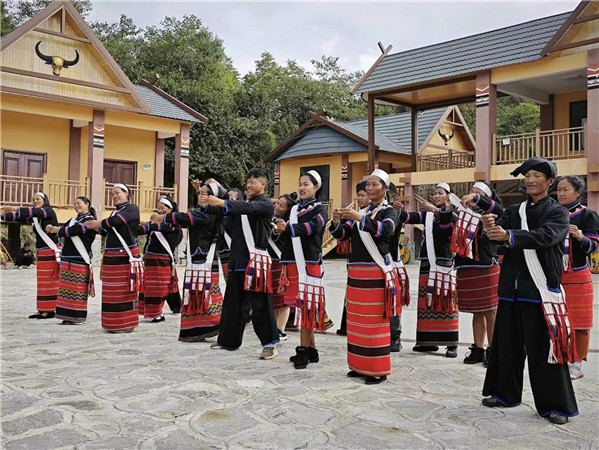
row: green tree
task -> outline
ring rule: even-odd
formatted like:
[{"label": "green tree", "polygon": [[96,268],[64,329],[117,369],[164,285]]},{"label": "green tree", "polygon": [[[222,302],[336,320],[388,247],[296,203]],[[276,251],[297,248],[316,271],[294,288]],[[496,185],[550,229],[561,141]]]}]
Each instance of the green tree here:
[{"label": "green tree", "polygon": [[7,5],[5,1],[0,1],[0,14],[1,18],[0,29],[0,35],[4,35],[9,33],[14,30],[16,26],[14,18],[7,8]]},{"label": "green tree", "polygon": [[[32,17],[53,2],[53,0],[29,0],[25,1],[19,0],[10,0],[7,2],[8,8],[16,26],[20,25]],[[92,9],[92,0],[70,0],[73,5],[84,18],[88,16]]]}]

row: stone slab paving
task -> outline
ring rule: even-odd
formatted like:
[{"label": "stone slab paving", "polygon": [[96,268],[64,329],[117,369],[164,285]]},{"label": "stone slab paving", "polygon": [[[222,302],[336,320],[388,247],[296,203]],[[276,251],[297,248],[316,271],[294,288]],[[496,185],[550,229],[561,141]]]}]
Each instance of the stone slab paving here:
[{"label": "stone slab paving", "polygon": [[[25,317],[35,310],[35,270],[2,270],[1,362],[2,400],[2,449],[144,449],[249,448],[373,448],[599,448],[598,334],[593,330],[590,359],[584,367],[585,377],[574,382],[581,415],[572,419],[566,426],[558,427],[537,416],[527,378],[522,406],[511,409],[488,409],[480,405],[485,370],[482,365],[468,366],[461,362],[472,339],[471,315],[462,314],[459,359],[446,359],[442,353],[422,355],[411,351],[416,325],[415,301],[403,312],[404,348],[400,354],[392,354],[392,374],[387,382],[372,387],[346,377],[346,340],[332,332],[316,337],[322,361],[297,372],[288,361],[300,336],[290,331],[289,340],[280,346],[280,356],[273,361],[259,361],[260,345],[250,326],[241,349],[234,352],[209,349],[209,343],[178,343],[179,316],[167,314],[167,321],[156,325],[143,321],[134,333],[113,335],[103,332],[100,325],[100,297],[91,300],[87,325],[67,327],[58,325],[59,320],[29,320]],[[326,261],[328,311],[333,320],[339,322],[345,284],[344,260]],[[409,265],[410,280],[417,280],[417,264]],[[412,281],[413,299],[417,283]]]}]

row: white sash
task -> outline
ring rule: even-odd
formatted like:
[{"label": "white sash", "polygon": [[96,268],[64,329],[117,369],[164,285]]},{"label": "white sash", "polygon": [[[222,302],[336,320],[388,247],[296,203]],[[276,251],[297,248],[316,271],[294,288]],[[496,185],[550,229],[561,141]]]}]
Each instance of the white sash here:
[{"label": "white sash", "polygon": [[[137,290],[142,289],[143,283],[143,260],[141,257],[137,257],[133,256],[131,251],[129,247],[124,239],[114,227],[110,229],[115,233],[115,234],[121,243],[124,249],[129,257],[131,274],[130,287],[131,291]],[[116,210],[111,213],[111,217],[117,214],[118,210]]]},{"label": "white sash", "polygon": [[213,241],[210,247],[204,263],[193,263],[190,248],[190,234],[188,231],[188,236],[186,244],[187,252],[187,261],[183,287],[183,305],[186,306],[190,303],[191,295],[194,290],[200,294],[200,302],[208,298],[208,305],[212,304],[211,292],[212,288],[212,265],[216,252],[216,241]]},{"label": "white sash", "polygon": [[47,233],[43,230],[41,226],[40,221],[37,217],[33,217],[33,225],[35,229],[38,234],[42,239],[47,246],[55,252],[55,257],[58,264],[60,265],[61,250],[50,238]]},{"label": "white sash", "polygon": [[[91,262],[89,254],[82,241],[79,236],[74,236],[70,238],[78,252],[85,262],[90,266],[91,271]],[[70,220],[67,226],[70,227],[72,226],[77,222],[75,217]]]},{"label": "white sash", "polygon": [[269,238],[268,242],[271,248],[277,256],[278,259],[280,259],[282,255],[282,252],[276,244],[272,239],[273,238]]},{"label": "white sash", "polygon": [[232,240],[229,234],[225,231],[224,230],[223,236],[229,249],[231,248],[231,242]]},{"label": "white sash", "polygon": [[154,233],[158,240],[167,252],[171,258],[171,259],[174,265],[175,263],[175,258],[172,251],[171,250],[170,246],[163,233],[159,231],[155,231],[152,233]]},{"label": "white sash", "polygon": [[266,250],[256,248],[254,239],[247,215],[240,215],[242,230],[249,254],[249,261],[246,270],[246,276],[244,284],[244,289],[259,292],[271,292],[269,287],[271,283],[271,271],[272,259]]},{"label": "white sash", "polygon": [[434,213],[427,211],[425,219],[425,239],[427,252],[427,256],[429,263],[429,273],[427,295],[427,304],[430,309],[434,295],[443,296],[453,293],[455,284],[455,274],[452,266],[447,267],[438,265],[434,246],[433,227]]},{"label": "white sash", "polygon": [[[558,330],[559,326],[556,320],[555,313],[559,314],[565,320],[568,341],[571,336],[571,326],[567,312],[565,297],[565,293],[562,285],[560,284],[559,292],[554,292],[549,289],[547,283],[547,279],[540,262],[536,250],[532,249],[523,249],[525,260],[532,279],[541,296],[545,318],[548,324],[550,334],[553,328]],[[520,205],[519,212],[521,220],[521,230],[529,231],[527,222],[526,207],[529,201],[525,201]],[[559,363],[554,344],[553,339],[550,339],[550,347],[548,359],[548,363]]]}]

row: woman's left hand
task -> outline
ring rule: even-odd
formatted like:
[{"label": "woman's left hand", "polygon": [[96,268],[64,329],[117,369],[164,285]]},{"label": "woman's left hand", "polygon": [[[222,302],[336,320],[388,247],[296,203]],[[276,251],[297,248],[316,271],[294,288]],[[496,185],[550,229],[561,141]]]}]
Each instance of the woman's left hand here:
[{"label": "woman's left hand", "polygon": [[350,208],[342,208],[340,209],[341,213],[341,217],[344,219],[355,221],[361,221],[363,216],[362,215],[362,214],[355,210]]},{"label": "woman's left hand", "polygon": [[284,232],[287,226],[287,223],[283,220],[278,219],[271,225],[273,226],[273,230],[275,234],[280,234]]},{"label": "woman's left hand", "polygon": [[46,228],[46,232],[50,234],[54,234],[58,232],[59,231],[59,227],[50,225],[47,225]]},{"label": "woman's left hand", "polygon": [[576,239],[576,240],[581,241],[584,239],[584,235],[580,229],[575,225],[570,225],[569,230],[569,234]]}]

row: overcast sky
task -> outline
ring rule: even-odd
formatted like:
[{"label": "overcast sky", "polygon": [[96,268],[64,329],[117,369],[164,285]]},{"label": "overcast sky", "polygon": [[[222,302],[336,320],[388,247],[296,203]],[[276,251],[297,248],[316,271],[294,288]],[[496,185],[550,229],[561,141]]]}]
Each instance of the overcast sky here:
[{"label": "overcast sky", "polygon": [[94,1],[88,21],[116,22],[122,13],[131,17],[137,26],[157,25],[166,16],[197,15],[209,29],[223,40],[228,55],[241,75],[253,70],[255,62],[263,51],[271,52],[280,64],[292,58],[305,67],[311,68],[310,61],[324,54],[339,57],[340,65],[349,71],[367,70],[380,55],[377,42],[393,46],[392,53],[424,46],[573,10],[579,1],[509,1],[494,2],[484,1],[462,2],[396,2],[374,3],[342,2],[252,2],[232,3],[216,1],[211,2],[137,1]]}]

